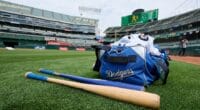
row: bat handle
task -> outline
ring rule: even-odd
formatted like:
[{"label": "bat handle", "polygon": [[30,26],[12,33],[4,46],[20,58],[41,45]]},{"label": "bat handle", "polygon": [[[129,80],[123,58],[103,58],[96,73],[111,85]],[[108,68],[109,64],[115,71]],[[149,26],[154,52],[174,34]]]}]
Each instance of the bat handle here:
[{"label": "bat handle", "polygon": [[40,68],[39,71],[40,72],[50,75],[56,75],[54,71],[47,70],[42,68]]},{"label": "bat handle", "polygon": [[40,80],[43,81],[47,81],[48,78],[45,76],[38,75],[31,72],[27,72],[25,75],[25,77],[32,79]]}]

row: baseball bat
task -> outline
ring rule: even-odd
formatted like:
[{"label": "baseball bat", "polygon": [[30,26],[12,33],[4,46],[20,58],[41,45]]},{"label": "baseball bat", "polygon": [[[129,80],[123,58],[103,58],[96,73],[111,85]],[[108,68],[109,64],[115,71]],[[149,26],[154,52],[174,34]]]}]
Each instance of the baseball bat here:
[{"label": "baseball bat", "polygon": [[53,75],[58,76],[69,79],[83,83],[92,84],[100,85],[111,86],[123,88],[137,90],[143,91],[145,90],[144,86],[142,86],[130,84],[125,83],[121,82],[113,81],[98,79],[86,78],[78,76],[66,74],[60,73],[53,71],[41,68],[40,67],[39,72],[44,73],[49,75]]},{"label": "baseball bat", "polygon": [[27,72],[25,75],[25,77],[38,80],[45,81],[53,83],[55,83],[63,85],[80,89],[90,92],[107,97],[118,100],[126,102],[133,104],[142,106],[155,109],[159,109],[160,105],[160,96],[156,94],[148,93],[148,92],[132,90],[128,89],[121,88],[108,86],[95,85],[91,84],[87,84],[76,82],[63,80],[54,78],[50,78],[45,76],[37,75],[31,72]]}]

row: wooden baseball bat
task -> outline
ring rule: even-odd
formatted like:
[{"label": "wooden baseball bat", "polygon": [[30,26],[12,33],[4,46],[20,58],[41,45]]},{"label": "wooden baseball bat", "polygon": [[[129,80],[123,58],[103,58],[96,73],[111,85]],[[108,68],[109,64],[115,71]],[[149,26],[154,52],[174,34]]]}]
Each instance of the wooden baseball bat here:
[{"label": "wooden baseball bat", "polygon": [[54,78],[50,78],[45,76],[38,75],[31,72],[27,72],[25,75],[25,77],[38,80],[50,82],[55,83],[72,87],[80,89],[91,92],[97,94],[114,99],[126,102],[133,104],[142,106],[150,108],[159,109],[160,105],[160,96],[156,94],[148,93],[149,92],[139,91],[133,90],[120,88],[116,87],[106,86],[97,85],[87,84],[76,82],[63,80]]}]

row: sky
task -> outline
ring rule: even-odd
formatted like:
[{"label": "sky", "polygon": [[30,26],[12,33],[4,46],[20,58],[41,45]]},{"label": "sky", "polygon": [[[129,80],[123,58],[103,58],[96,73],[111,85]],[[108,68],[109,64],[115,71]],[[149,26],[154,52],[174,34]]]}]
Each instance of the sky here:
[{"label": "sky", "polygon": [[[158,19],[162,19],[170,17],[179,14],[192,10],[199,8],[200,8],[200,0],[4,0],[7,1],[32,7],[61,13],[73,16],[80,16],[90,18],[94,18],[99,20],[99,27],[101,35],[104,35],[103,32],[106,28],[116,26],[120,26],[121,24],[121,17],[124,16],[129,15],[136,9],[143,8],[141,9],[148,10],[159,9],[159,14]],[[94,8],[101,9],[101,13],[98,14],[84,13],[81,16],[78,7],[80,6]]]}]

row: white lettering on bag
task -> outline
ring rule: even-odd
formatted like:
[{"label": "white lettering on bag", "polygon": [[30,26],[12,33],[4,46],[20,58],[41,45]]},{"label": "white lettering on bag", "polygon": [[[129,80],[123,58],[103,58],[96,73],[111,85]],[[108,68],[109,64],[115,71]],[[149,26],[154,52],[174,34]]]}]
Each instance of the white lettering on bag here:
[{"label": "white lettering on bag", "polygon": [[108,70],[106,71],[107,77],[108,79],[117,80],[118,79],[122,80],[127,77],[129,77],[133,75],[134,75],[134,71],[132,69],[128,69],[126,70],[114,72],[110,71],[112,70]]}]

